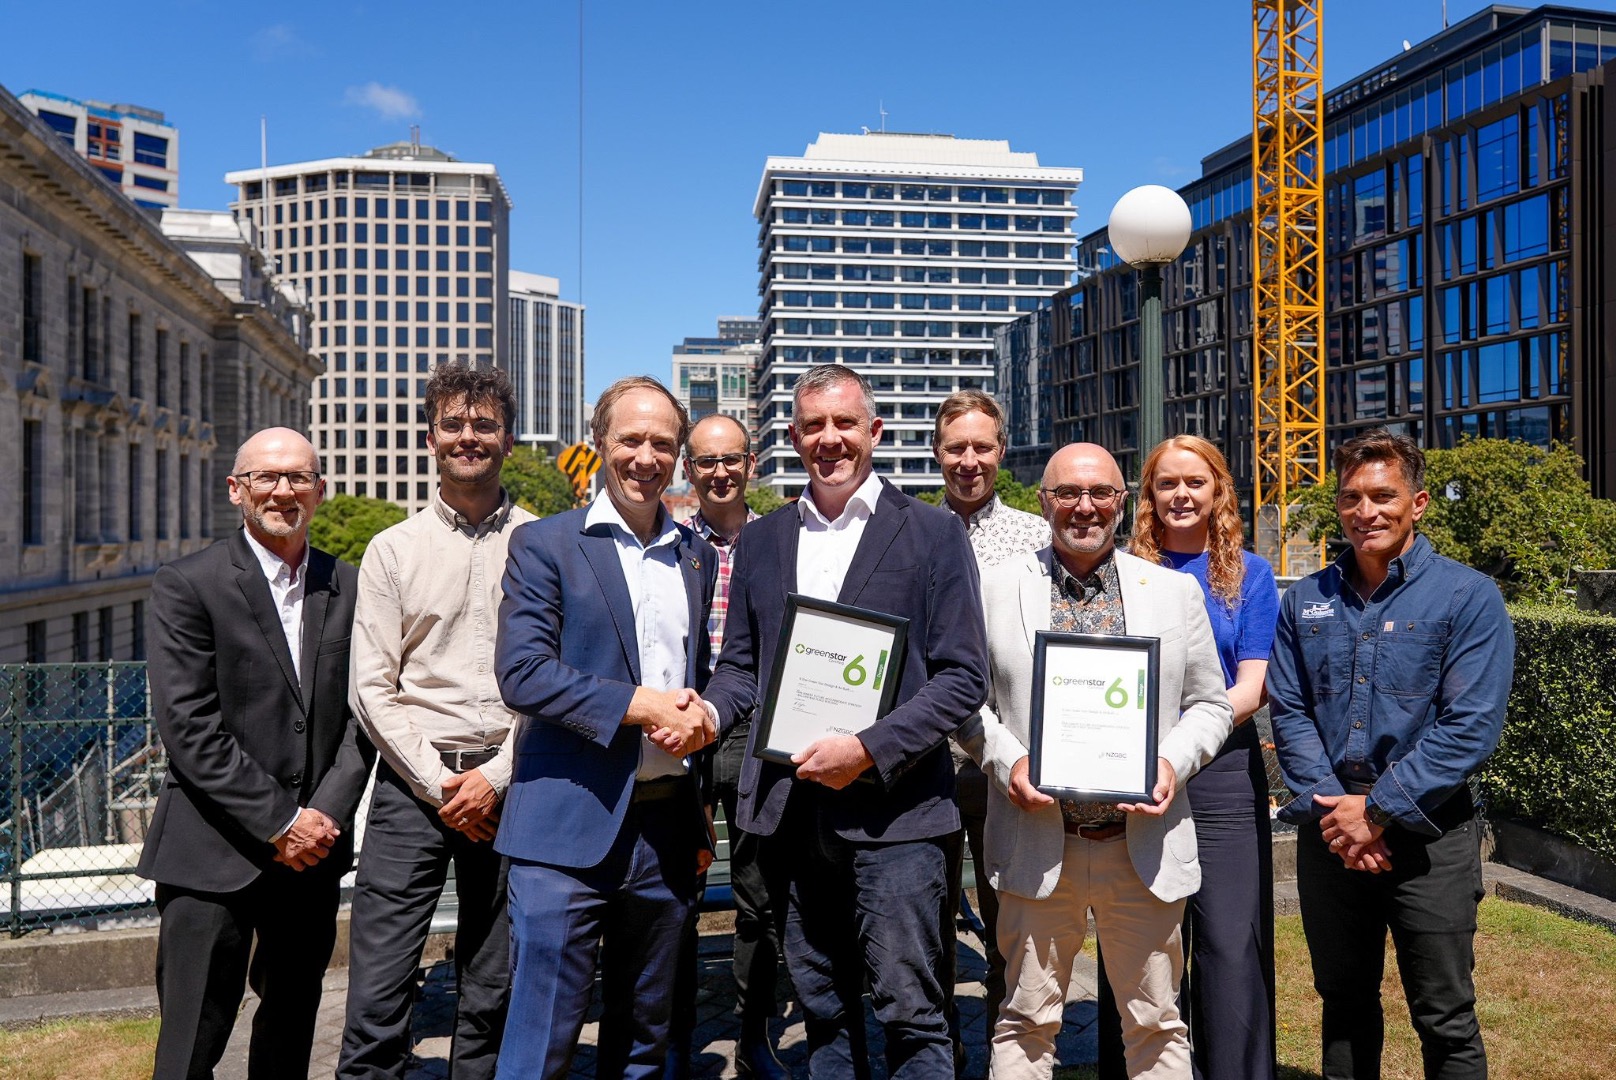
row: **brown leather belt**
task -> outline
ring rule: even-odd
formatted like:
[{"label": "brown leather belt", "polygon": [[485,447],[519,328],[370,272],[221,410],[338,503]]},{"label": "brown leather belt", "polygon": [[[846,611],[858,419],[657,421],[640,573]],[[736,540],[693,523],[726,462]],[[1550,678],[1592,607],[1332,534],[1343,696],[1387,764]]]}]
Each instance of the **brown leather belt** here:
[{"label": "brown leather belt", "polygon": [[1118,821],[1093,824],[1063,822],[1065,832],[1092,841],[1106,841],[1122,836],[1126,829],[1126,821]]}]

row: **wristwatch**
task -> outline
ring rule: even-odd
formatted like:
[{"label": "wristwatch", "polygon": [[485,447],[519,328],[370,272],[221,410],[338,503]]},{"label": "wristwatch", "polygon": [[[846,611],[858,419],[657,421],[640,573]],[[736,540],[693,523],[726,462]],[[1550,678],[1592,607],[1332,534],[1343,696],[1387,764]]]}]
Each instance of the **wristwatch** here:
[{"label": "wristwatch", "polygon": [[1391,815],[1375,803],[1372,797],[1366,798],[1364,809],[1366,819],[1374,825],[1383,829],[1387,827],[1392,821]]}]

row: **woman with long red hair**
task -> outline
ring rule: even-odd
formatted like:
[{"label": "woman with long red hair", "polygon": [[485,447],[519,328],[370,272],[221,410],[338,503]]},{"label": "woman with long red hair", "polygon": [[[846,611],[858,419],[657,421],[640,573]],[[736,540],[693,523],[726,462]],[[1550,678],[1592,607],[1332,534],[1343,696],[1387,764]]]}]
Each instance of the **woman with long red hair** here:
[{"label": "woman with long red hair", "polygon": [[[1186,904],[1185,931],[1186,981],[1180,1005],[1189,1022],[1197,1080],[1274,1080],[1275,1050],[1271,832],[1266,771],[1252,717],[1264,703],[1264,681],[1278,613],[1278,592],[1270,564],[1243,548],[1243,528],[1233,481],[1224,456],[1211,442],[1192,434],[1168,438],[1152,450],[1144,463],[1131,545],[1133,555],[1193,575],[1202,586],[1236,725],[1217,756],[1187,783],[1197,840],[1203,886]],[[1101,1000],[1101,1076],[1116,1075],[1108,1065],[1111,1028],[1117,1029],[1120,1047],[1120,1020],[1107,1019],[1107,1001]]]}]

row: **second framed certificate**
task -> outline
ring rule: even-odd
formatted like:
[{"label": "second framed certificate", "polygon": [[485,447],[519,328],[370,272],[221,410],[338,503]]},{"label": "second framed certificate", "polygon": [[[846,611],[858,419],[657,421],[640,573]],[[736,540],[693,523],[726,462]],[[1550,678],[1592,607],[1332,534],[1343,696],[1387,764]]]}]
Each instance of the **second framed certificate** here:
[{"label": "second framed certificate", "polygon": [[753,739],[755,756],[788,765],[792,756],[824,736],[859,733],[891,709],[904,656],[909,620],[790,593],[771,676]]},{"label": "second framed certificate", "polygon": [[1156,725],[1161,643],[1155,638],[1039,631],[1036,636],[1034,676],[1030,718],[1029,779],[1040,791],[1058,798],[1127,803],[1152,802],[1157,770]]}]

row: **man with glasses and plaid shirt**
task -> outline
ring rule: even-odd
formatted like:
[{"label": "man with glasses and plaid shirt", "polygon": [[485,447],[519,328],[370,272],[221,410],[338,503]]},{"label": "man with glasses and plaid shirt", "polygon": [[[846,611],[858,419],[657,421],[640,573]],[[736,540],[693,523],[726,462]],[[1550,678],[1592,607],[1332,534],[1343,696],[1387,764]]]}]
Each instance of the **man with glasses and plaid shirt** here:
[{"label": "man with glasses and plaid shirt", "polygon": [[[788,1076],[773,1053],[767,1022],[777,1014],[776,989],[785,884],[768,838],[741,831],[736,822],[737,790],[751,727],[751,716],[741,719],[710,753],[711,779],[704,794],[710,811],[714,802],[722,806],[728,830],[731,884],[736,912],[732,965],[742,1032],[734,1050],[737,1076],[781,1080]],[[708,625],[712,659],[716,663],[723,639],[728,606],[731,568],[743,526],[758,517],[744,500],[756,464],[750,434],[739,420],[714,413],[692,425],[682,468],[698,499],[700,510],[684,523],[713,547],[717,555],[717,579]],[[676,1080],[690,1076],[690,1040],[694,1024],[695,924],[692,919],[682,947],[680,980],[690,980],[689,993],[677,993],[675,1009],[684,1011],[685,1024],[676,1012],[665,1079]]]}]

